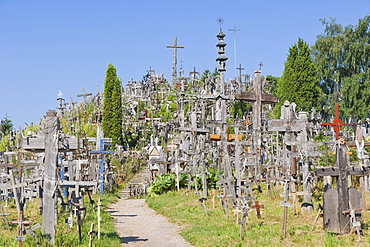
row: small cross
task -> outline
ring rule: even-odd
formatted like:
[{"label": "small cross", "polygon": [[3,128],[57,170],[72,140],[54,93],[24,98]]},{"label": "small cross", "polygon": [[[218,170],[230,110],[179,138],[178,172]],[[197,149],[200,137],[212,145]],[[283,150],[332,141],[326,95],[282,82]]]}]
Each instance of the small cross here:
[{"label": "small cross", "polygon": [[260,65],[259,69],[260,71],[263,65],[261,61],[259,65],[258,63],[259,67]]},{"label": "small cross", "polygon": [[252,208],[256,209],[258,219],[259,218],[261,218],[261,214],[260,209],[265,207],[264,206],[263,204],[259,204],[259,201],[255,201],[255,205],[252,205]]},{"label": "small cross", "polygon": [[199,72],[197,72],[195,66],[193,72],[188,73],[191,75],[193,75],[193,79],[195,79],[197,74],[198,76],[199,74]]}]

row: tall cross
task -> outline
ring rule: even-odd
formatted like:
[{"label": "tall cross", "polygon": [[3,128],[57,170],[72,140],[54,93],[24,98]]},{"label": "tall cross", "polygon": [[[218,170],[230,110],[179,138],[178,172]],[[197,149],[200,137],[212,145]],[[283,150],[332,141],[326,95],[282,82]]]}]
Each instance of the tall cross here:
[{"label": "tall cross", "polygon": [[233,31],[234,33],[233,38],[234,36],[234,65],[237,70],[236,65],[236,60],[237,62],[236,55],[236,33],[237,31],[241,31],[241,29],[236,29],[236,28],[235,24],[233,29],[229,29],[228,31]]},{"label": "tall cross", "polygon": [[340,139],[339,138],[339,134],[341,127],[342,126],[349,125],[351,124],[343,123],[339,118],[339,106],[340,105],[336,104],[335,109],[335,118],[332,123],[321,123],[321,125],[326,125],[333,126],[334,131],[335,131],[336,140]]},{"label": "tall cross", "polygon": [[180,48],[184,48],[184,46],[178,46],[177,43],[177,37],[174,37],[174,45],[168,45],[165,47],[170,48],[174,48],[173,56],[173,60],[172,77],[172,84],[174,84],[177,77],[177,49]]}]

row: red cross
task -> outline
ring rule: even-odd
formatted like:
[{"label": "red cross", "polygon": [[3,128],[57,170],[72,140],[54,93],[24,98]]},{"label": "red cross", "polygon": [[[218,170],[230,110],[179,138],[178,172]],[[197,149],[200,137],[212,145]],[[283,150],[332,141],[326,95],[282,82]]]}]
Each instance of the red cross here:
[{"label": "red cross", "polygon": [[339,106],[337,103],[335,106],[335,120],[334,118],[333,123],[321,123],[321,125],[328,125],[333,126],[333,128],[335,132],[336,140],[340,139],[339,138],[339,132],[341,128],[341,126],[349,125],[351,125],[347,123],[343,123],[339,118]]}]

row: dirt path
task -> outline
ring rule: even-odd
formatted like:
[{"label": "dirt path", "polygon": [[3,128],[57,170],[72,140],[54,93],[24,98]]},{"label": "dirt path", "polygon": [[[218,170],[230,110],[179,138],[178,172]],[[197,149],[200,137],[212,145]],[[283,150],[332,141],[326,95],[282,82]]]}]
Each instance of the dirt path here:
[{"label": "dirt path", "polygon": [[106,210],[115,218],[115,227],[117,232],[121,239],[122,246],[137,246],[170,247],[187,247],[192,246],[181,237],[178,233],[180,231],[180,227],[172,223],[169,223],[165,217],[156,213],[155,211],[149,208],[145,202],[145,199],[129,199],[131,200],[120,199],[118,202],[112,205]]}]

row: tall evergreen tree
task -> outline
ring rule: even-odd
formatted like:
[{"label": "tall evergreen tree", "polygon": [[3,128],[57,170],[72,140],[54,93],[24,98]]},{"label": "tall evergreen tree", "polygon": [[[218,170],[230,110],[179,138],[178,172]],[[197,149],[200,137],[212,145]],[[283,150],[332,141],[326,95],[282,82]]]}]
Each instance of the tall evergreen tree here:
[{"label": "tall evergreen tree", "polygon": [[331,106],[337,103],[341,104],[340,111],[347,117],[354,117],[358,119],[362,119],[368,116],[368,106],[370,103],[370,79],[369,75],[370,59],[370,15],[366,15],[364,19],[359,20],[357,26],[349,25],[345,27],[335,22],[335,19],[325,20],[321,20],[325,28],[324,34],[319,35],[313,47],[315,61],[322,89],[327,97],[327,104]]},{"label": "tall evergreen tree", "polygon": [[123,115],[122,108],[122,100],[121,83],[119,79],[117,78],[116,69],[112,64],[109,64],[106,72],[106,76],[104,86],[104,98],[102,115],[102,128],[104,132],[105,137],[112,138],[112,146],[115,146],[117,144],[122,145],[123,141],[122,134],[122,119]]},{"label": "tall evergreen tree", "polygon": [[289,54],[285,63],[284,71],[282,77],[278,79],[276,93],[280,100],[275,109],[275,116],[280,116],[280,109],[283,103],[287,100],[292,103],[293,101],[297,106],[297,110],[309,111],[313,108],[317,108],[319,106],[319,102],[321,95],[321,90],[319,86],[319,82],[316,69],[310,55],[310,50],[308,44],[303,39],[299,38],[297,43],[292,46],[289,50]]}]

